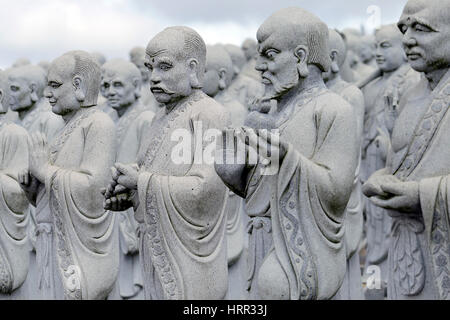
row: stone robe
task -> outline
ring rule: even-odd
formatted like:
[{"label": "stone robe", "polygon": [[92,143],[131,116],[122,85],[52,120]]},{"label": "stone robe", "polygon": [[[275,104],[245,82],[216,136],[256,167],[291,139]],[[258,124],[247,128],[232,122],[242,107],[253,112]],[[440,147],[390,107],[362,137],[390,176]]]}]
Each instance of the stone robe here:
[{"label": "stone robe", "polygon": [[[344,282],[336,298],[343,300],[360,300],[364,299],[362,288],[362,283],[359,252],[358,252],[363,233],[363,203],[360,178],[361,156],[359,153],[358,158],[359,163],[355,172],[353,184],[353,190],[346,209],[345,226],[345,240],[347,256],[347,270]],[[328,88],[338,94],[351,104],[354,110],[354,115],[357,119],[358,127],[357,134],[360,138],[358,144],[361,145],[362,140],[364,113],[364,98],[362,93],[357,87],[341,80]]]},{"label": "stone robe", "polygon": [[[363,159],[363,171],[362,178],[365,182],[372,173],[385,167],[386,150],[376,141],[377,137],[383,136],[389,141],[390,133],[386,121],[386,97],[389,95],[395,95],[394,100],[400,100],[407,90],[419,82],[419,74],[413,70],[409,65],[404,65],[393,73],[384,84],[382,78],[377,78],[366,86],[363,90],[366,102],[366,112],[365,117],[363,149],[365,154],[365,159]],[[391,220],[384,209],[376,206],[371,202],[366,199],[365,209],[366,213],[367,235],[367,252],[365,266],[375,265],[380,267],[383,281],[387,281],[387,274],[388,270],[387,259],[390,238]]]},{"label": "stone robe", "polygon": [[450,147],[448,143],[450,132],[450,115],[448,111],[450,104],[450,71],[448,71],[434,90],[431,91],[425,78],[415,87],[406,94],[402,102],[402,109],[393,131],[392,140],[392,151],[388,156],[386,170],[402,181],[415,181],[419,183],[420,211],[413,213],[405,213],[389,210],[392,221],[391,243],[389,249],[389,272],[388,299],[450,299],[450,240],[449,207]]},{"label": "stone robe", "polygon": [[[234,300],[243,299],[245,296],[245,282],[246,268],[245,257],[243,255],[246,246],[244,226],[243,222],[244,214],[243,199],[238,196],[229,189],[226,203],[227,223],[227,239],[229,275],[228,274],[229,284],[227,299]],[[245,118],[248,112],[246,107],[229,95],[225,90],[215,96],[215,100],[222,104],[230,116],[231,126],[235,128],[244,125]]]},{"label": "stone robe", "polygon": [[[138,194],[140,202],[135,218],[140,224],[141,234],[140,238],[141,244],[140,251],[145,283],[144,287],[146,299],[189,299],[198,300],[223,299],[227,292],[228,283],[227,276],[227,249],[225,236],[227,219],[224,209],[226,194],[226,188],[215,172],[214,163],[196,162],[192,160],[196,153],[213,153],[215,149],[215,141],[210,145],[204,138],[207,129],[223,130],[228,124],[228,116],[222,106],[201,92],[197,91],[177,104],[168,114],[165,107],[157,113],[147,135],[149,142],[139,157],[140,171],[138,182]],[[191,155],[186,163],[176,164],[171,155],[179,143],[178,139],[174,142],[172,135],[176,129],[183,130],[183,141],[187,140]]]},{"label": "stone robe", "polygon": [[[272,233],[273,244],[259,269],[252,267],[256,272],[252,286],[257,286],[259,296],[270,299],[289,299],[293,300],[328,299],[334,296],[342,284],[346,271],[345,220],[345,209],[352,191],[359,150],[356,119],[351,106],[339,96],[322,87],[317,87],[301,93],[290,112],[279,127],[281,140],[289,144],[287,153],[275,175],[261,175],[261,169],[258,165],[248,183],[246,199],[248,212],[252,217],[249,250],[250,257],[255,256],[262,251],[261,246],[266,247],[265,237],[261,242],[251,238],[259,235],[252,230],[265,230]],[[269,213],[271,224],[267,222]]]},{"label": "stone robe", "polygon": [[119,260],[118,247],[118,237],[115,226],[115,215],[103,210],[103,198],[99,190],[110,181],[110,169],[114,162],[116,147],[114,123],[108,116],[94,107],[80,109],[48,147],[51,167],[46,174],[44,187],[38,195],[36,213],[37,233],[36,248],[39,273],[37,285],[38,299],[105,299],[112,289],[118,273]]},{"label": "stone robe", "polygon": [[[139,247],[137,235],[138,225],[134,218],[134,210],[131,208],[127,210],[117,213],[119,221],[118,225],[119,229],[120,259],[120,264],[118,280],[118,292],[121,299],[143,299],[142,295],[143,281],[139,259],[138,248]],[[116,130],[118,146],[117,152],[116,161],[125,164],[137,163],[137,156],[141,145],[146,138],[145,134],[153,119],[154,113],[150,111],[138,101],[135,105],[131,106],[119,119],[116,124]]]},{"label": "stone robe", "polygon": [[27,227],[29,219],[29,203],[18,182],[18,173],[28,168],[28,155],[27,132],[22,128],[4,119],[0,119],[0,148],[1,152],[0,157],[0,299],[23,299],[27,298],[21,287],[26,279],[29,267],[29,246],[27,234]]}]

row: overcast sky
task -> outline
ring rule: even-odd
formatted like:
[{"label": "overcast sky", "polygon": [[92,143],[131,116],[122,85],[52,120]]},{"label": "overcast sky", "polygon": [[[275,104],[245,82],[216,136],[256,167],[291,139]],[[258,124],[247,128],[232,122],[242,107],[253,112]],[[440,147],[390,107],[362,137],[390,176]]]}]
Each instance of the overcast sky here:
[{"label": "overcast sky", "polygon": [[[240,45],[245,38],[250,37],[254,38],[258,27],[272,12],[285,7],[300,6],[316,14],[331,27],[339,28],[354,27],[359,29],[362,24],[369,33],[377,23],[392,23],[398,20],[406,0],[268,0],[120,0],[0,0],[0,67],[4,68],[10,66],[17,58],[25,57],[36,63],[42,60],[51,60],[67,51],[77,49],[102,52],[108,59],[117,57],[128,58],[128,51],[136,45],[145,46],[152,37],[164,28],[173,25],[187,25],[197,30],[208,44],[223,43],[232,43]],[[375,5],[381,10],[372,10],[367,9]]]}]

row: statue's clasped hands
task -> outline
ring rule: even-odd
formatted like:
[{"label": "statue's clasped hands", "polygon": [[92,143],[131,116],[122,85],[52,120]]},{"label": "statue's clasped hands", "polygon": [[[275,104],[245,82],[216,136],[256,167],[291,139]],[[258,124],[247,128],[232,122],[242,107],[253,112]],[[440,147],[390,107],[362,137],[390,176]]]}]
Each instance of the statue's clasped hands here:
[{"label": "statue's clasped hands", "polygon": [[418,182],[412,181],[403,182],[392,175],[375,173],[369,179],[363,186],[363,192],[370,200],[374,204],[385,209],[408,213],[416,213],[420,212],[420,207],[419,186]]},{"label": "statue's clasped hands", "polygon": [[109,183],[107,187],[102,189],[101,192],[105,198],[104,205],[104,209],[114,211],[123,211],[135,205],[135,194],[137,189],[138,173],[138,167],[136,164],[128,165],[117,163],[111,168],[112,178],[111,182]]}]

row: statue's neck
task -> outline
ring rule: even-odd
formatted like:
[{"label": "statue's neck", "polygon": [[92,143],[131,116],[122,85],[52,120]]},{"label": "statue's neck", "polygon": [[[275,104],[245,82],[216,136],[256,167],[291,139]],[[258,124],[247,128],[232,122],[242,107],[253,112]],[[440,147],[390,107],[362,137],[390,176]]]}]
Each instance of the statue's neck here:
[{"label": "statue's neck", "polygon": [[284,110],[288,106],[293,105],[300,96],[306,91],[313,88],[318,87],[326,88],[325,84],[322,77],[322,72],[317,68],[310,68],[309,71],[310,71],[309,75],[305,78],[300,78],[299,83],[289,91],[289,92],[282,96],[277,105],[277,111],[280,112]]},{"label": "statue's neck", "polygon": [[333,87],[342,81],[343,81],[339,73],[334,73],[332,72],[327,82],[326,80],[326,85],[328,88],[332,88]]},{"label": "statue's neck", "polygon": [[93,106],[85,106],[72,110],[69,112],[63,115],[62,116],[63,119],[66,125],[77,115],[85,110],[92,108]]},{"label": "statue's neck", "polygon": [[169,103],[165,104],[165,108],[166,114],[168,114],[175,109],[176,109],[176,107],[181,105],[188,100],[193,97],[201,93],[202,92],[201,89],[192,89],[191,94],[187,96],[181,97],[178,99]]},{"label": "statue's neck", "polygon": [[31,113],[38,108],[38,104],[39,103],[35,102],[28,108],[27,109],[18,111],[18,115],[20,120],[22,121]]},{"label": "statue's neck", "polygon": [[450,69],[449,67],[441,69],[440,69],[427,73],[425,73],[425,76],[428,81],[429,87],[432,90],[434,90],[442,79]]},{"label": "statue's neck", "polygon": [[116,109],[119,118],[120,118],[126,114],[136,106],[137,106],[139,101],[137,98],[136,100],[129,104],[118,109]]}]

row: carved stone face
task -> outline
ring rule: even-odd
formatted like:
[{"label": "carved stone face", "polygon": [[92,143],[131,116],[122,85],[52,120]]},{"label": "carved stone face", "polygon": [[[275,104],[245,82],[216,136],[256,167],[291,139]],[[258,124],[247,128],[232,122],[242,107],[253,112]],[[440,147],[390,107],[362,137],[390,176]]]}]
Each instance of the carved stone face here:
[{"label": "carved stone face", "polygon": [[386,72],[391,72],[396,70],[402,65],[406,62],[405,54],[403,49],[401,33],[393,26],[387,26],[381,28],[376,34],[376,61],[378,66],[381,71]]},{"label": "carved stone face", "polygon": [[430,72],[444,68],[448,68],[450,61],[450,24],[448,23],[450,16],[448,8],[450,1],[426,1],[410,0],[405,7],[405,8],[398,24],[399,28],[404,35],[403,39],[403,43],[408,60],[412,68],[420,72]]},{"label": "carved stone face", "polygon": [[145,56],[141,56],[143,57],[139,57],[135,58],[132,62],[137,66],[141,73],[142,81],[146,83],[147,82],[149,81],[149,71],[147,67],[145,65]]},{"label": "carved stone face", "polygon": [[45,97],[48,99],[54,113],[62,116],[80,108],[81,104],[76,95],[76,89],[72,75],[75,65],[74,59],[69,56],[63,56],[56,59],[50,66],[48,76],[48,83],[44,93]]},{"label": "carved stone face", "polygon": [[31,98],[31,89],[29,85],[25,79],[11,75],[9,78],[9,89],[8,87],[9,105],[12,111],[22,111],[26,110],[32,106],[33,102]]},{"label": "carved stone face", "polygon": [[256,43],[254,40],[248,39],[244,41],[244,42],[242,45],[242,49],[244,52],[246,59],[249,60],[253,58],[257,54]]},{"label": "carved stone face", "polygon": [[178,48],[168,48],[163,50],[158,51],[158,54],[152,57],[147,55],[146,60],[146,65],[150,72],[150,88],[155,98],[159,103],[168,104],[174,102],[190,95],[192,91],[191,83],[189,77],[190,73],[189,63],[177,52]]},{"label": "carved stone face", "polygon": [[104,96],[107,100],[108,106],[114,109],[120,109],[129,106],[137,100],[135,93],[136,88],[129,76],[125,74],[121,74],[120,72],[115,72],[111,70],[106,70],[103,74],[101,86],[101,91]]},{"label": "carved stone face", "polygon": [[279,99],[292,88],[298,84],[299,80],[299,76],[297,68],[298,64],[298,58],[295,56],[294,51],[287,43],[286,34],[274,33],[258,45],[259,58],[257,58],[256,69],[262,73],[262,82],[265,87],[265,91],[264,98],[271,99]]},{"label": "carved stone face", "polygon": [[213,97],[220,91],[220,85],[219,87],[220,80],[220,76],[218,71],[213,68],[212,68],[206,64],[205,75],[203,81],[203,85],[202,89],[208,96]]}]

